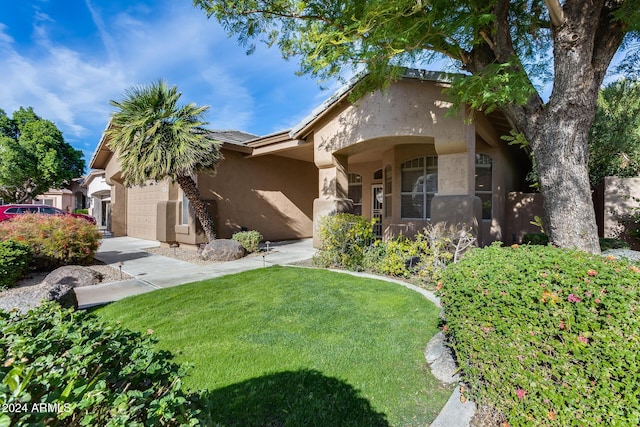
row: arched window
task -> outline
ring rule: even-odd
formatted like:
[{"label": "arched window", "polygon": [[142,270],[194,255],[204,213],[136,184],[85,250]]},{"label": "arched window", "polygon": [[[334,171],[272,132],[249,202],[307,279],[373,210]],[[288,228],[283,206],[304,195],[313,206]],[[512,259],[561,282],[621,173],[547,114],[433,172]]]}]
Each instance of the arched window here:
[{"label": "arched window", "polygon": [[384,209],[385,217],[388,218],[392,216],[392,168],[390,164],[387,164],[384,169]]},{"label": "arched window", "polygon": [[475,177],[475,195],[480,198],[482,202],[482,219],[492,219],[492,158],[485,154],[476,154],[476,161],[475,168],[476,172]]},{"label": "arched window", "polygon": [[362,176],[358,174],[354,173],[348,173],[348,198],[353,201],[353,208],[352,213],[356,215],[362,215]]},{"label": "arched window", "polygon": [[428,156],[414,159],[401,163],[401,217],[407,219],[430,219],[431,202],[437,190],[438,180],[438,158],[435,156]]},{"label": "arched window", "polygon": [[381,169],[379,169],[375,171],[373,175],[373,180],[382,180],[383,176],[383,170]]}]

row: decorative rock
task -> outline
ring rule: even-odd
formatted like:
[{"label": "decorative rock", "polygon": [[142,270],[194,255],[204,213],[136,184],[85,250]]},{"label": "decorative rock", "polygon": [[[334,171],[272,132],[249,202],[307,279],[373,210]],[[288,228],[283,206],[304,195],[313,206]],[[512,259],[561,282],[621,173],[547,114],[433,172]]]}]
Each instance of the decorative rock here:
[{"label": "decorative rock", "polygon": [[31,309],[41,305],[42,301],[49,300],[57,301],[63,308],[77,308],[78,304],[76,296],[72,286],[61,284],[49,285],[43,282],[42,283],[24,288],[20,288],[20,292],[8,292],[0,295],[0,309],[7,311],[16,309],[22,313],[26,313]]},{"label": "decorative rock", "polygon": [[244,256],[244,249],[241,244],[236,241],[228,239],[216,239],[206,245],[201,254],[202,258],[209,261],[230,261],[239,259]]},{"label": "decorative rock", "polygon": [[97,272],[88,268],[76,265],[70,265],[61,267],[53,271],[46,276],[43,283],[49,286],[62,285],[70,286],[71,288],[94,285],[100,283],[100,278]]},{"label": "decorative rock", "polygon": [[446,336],[441,332],[439,332],[430,340],[425,351],[425,358],[430,367],[433,374],[437,379],[445,383],[450,384],[459,381],[459,375],[456,373],[458,368],[451,350],[446,344]]}]

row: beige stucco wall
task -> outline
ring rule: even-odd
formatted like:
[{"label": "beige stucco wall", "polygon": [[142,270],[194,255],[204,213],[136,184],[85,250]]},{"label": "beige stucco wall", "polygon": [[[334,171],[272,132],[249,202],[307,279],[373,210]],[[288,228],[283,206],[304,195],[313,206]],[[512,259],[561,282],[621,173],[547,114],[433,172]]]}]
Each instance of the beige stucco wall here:
[{"label": "beige stucco wall", "polygon": [[542,195],[538,193],[509,192],[506,196],[506,204],[505,208],[507,217],[503,241],[508,244],[521,242],[523,237],[527,233],[540,233],[541,231],[538,226],[531,224],[536,216],[542,217],[543,213],[543,202]]},{"label": "beige stucco wall", "polygon": [[602,221],[603,237],[614,238],[621,238],[629,242],[634,247],[638,246],[636,239],[629,235],[628,230],[638,227],[630,220],[629,216],[633,208],[638,208],[640,205],[634,198],[640,198],[640,178],[629,178],[605,177],[603,187],[603,205],[601,213],[602,217]]},{"label": "beige stucco wall", "polygon": [[133,237],[151,240],[157,240],[157,234],[156,230],[157,220],[157,206],[159,202],[165,201],[169,200],[171,184],[167,181],[157,182],[151,182],[144,186],[138,186],[130,187],[127,192],[127,235]]},{"label": "beige stucco wall", "polygon": [[213,177],[203,174],[198,177],[198,185],[204,198],[216,201],[216,228],[218,237],[227,238],[244,227],[250,230],[258,230],[266,240],[278,240],[304,238],[312,236],[312,212],[313,200],[317,197],[318,179],[317,168],[311,163],[275,155],[246,158],[243,154],[233,151],[223,150],[224,158]]}]

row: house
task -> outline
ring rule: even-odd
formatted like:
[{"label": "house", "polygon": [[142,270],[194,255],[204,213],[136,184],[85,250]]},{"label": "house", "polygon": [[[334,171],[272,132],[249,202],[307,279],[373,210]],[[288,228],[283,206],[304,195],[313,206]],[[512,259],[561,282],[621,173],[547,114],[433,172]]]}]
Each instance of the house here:
[{"label": "house", "polygon": [[100,228],[107,229],[110,222],[110,202],[111,186],[106,183],[105,174],[105,170],[97,170],[93,169],[84,179],[82,185],[86,192],[87,198],[87,204],[88,214],[96,218],[96,223]]},{"label": "house", "polygon": [[79,209],[86,209],[86,192],[83,183],[84,178],[81,177],[72,179],[69,188],[54,189],[50,189],[46,192],[34,198],[32,202],[36,204],[43,204],[61,209],[68,212],[72,212]]},{"label": "house", "polygon": [[[483,244],[498,240],[510,241],[522,232],[509,223],[513,217],[527,224],[533,217],[519,195],[527,187],[525,176],[532,166],[523,151],[500,139],[512,129],[501,112],[473,114],[463,107],[455,116],[449,113],[451,104],[442,92],[449,83],[449,75],[419,70],[407,70],[404,76],[384,91],[375,91],[353,103],[347,98],[353,86],[347,86],[335,94],[292,129],[261,137],[237,131],[213,131],[213,137],[222,142],[221,148],[224,158],[213,175],[202,173],[196,177],[197,184],[213,215],[218,237],[226,238],[243,229],[257,229],[267,241],[312,237],[319,218],[334,212],[349,211],[380,219],[375,232],[382,238],[415,234],[431,221],[470,225]],[[177,185],[167,182],[150,183],[142,187],[126,188],[123,184],[117,155],[110,150],[104,134],[89,166],[104,171],[105,181],[110,187],[111,232],[115,234],[192,245],[204,242],[205,238],[186,199]]]}]

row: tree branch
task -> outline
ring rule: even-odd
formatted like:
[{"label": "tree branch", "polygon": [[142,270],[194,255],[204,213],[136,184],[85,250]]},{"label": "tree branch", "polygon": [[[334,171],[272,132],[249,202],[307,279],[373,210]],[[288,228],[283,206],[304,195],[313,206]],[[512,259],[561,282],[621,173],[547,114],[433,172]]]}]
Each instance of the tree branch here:
[{"label": "tree branch", "polygon": [[563,10],[559,0],[545,0],[545,3],[549,12],[552,24],[556,27],[559,27],[563,25],[565,21],[565,18]]}]

